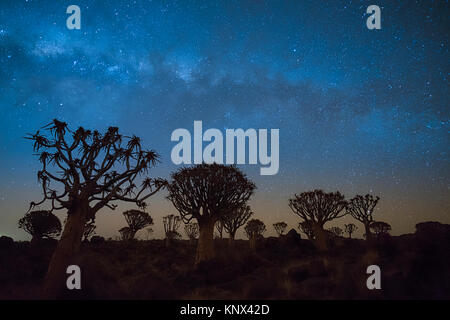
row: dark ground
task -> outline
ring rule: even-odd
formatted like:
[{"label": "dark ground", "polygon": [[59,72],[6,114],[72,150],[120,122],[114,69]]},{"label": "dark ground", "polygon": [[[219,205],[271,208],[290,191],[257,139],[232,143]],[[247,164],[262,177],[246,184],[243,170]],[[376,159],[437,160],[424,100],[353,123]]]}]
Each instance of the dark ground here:
[{"label": "dark ground", "polygon": [[[450,226],[436,223],[423,223],[416,233],[379,240],[369,246],[365,241],[339,238],[333,241],[333,247],[326,253],[318,253],[310,241],[287,236],[280,238],[267,238],[259,241],[257,250],[253,253],[249,250],[248,241],[236,240],[234,247],[231,251],[226,239],[215,239],[215,245],[218,258],[194,269],[195,245],[183,240],[174,242],[171,247],[166,248],[163,240],[137,241],[130,242],[110,241],[98,243],[83,243],[80,255],[75,260],[82,270],[82,291],[71,291],[65,298],[100,299],[450,299]],[[32,248],[29,242],[0,243],[0,299],[39,299],[39,290],[55,243],[48,241]],[[382,275],[381,290],[368,290],[366,286],[366,267],[372,264],[380,265]]]}]

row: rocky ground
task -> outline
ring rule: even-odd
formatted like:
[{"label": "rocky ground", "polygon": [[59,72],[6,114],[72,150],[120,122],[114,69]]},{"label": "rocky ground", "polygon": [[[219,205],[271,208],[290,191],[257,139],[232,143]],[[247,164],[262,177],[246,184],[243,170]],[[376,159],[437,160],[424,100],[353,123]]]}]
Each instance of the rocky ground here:
[{"label": "rocky ground", "polygon": [[[261,239],[255,251],[250,251],[248,241],[236,240],[233,249],[229,247],[227,239],[215,239],[217,259],[194,268],[195,245],[183,240],[176,241],[168,249],[162,240],[122,242],[118,241],[100,241],[83,243],[81,252],[74,260],[82,269],[82,290],[72,292],[62,298],[103,299],[450,299],[450,226],[437,223],[418,224],[417,233],[394,237],[388,237],[368,245],[365,240],[337,238],[330,242],[331,247],[327,253],[318,253],[310,241],[301,239],[294,231],[283,237]],[[39,299],[39,290],[55,243],[50,241],[34,246],[27,242],[12,242],[3,237],[0,242],[0,299]],[[366,286],[366,267],[374,263],[381,268],[381,290],[368,290]]]}]

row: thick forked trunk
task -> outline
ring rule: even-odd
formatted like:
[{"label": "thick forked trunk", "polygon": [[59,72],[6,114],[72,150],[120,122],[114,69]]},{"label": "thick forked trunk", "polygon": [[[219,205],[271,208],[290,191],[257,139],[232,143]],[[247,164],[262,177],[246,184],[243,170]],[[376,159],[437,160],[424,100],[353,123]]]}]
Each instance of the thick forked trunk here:
[{"label": "thick forked trunk", "polygon": [[250,248],[253,252],[256,248],[256,235],[252,235],[249,240]]},{"label": "thick forked trunk", "polygon": [[234,245],[235,233],[230,233],[229,236],[228,242],[230,246],[233,246]]},{"label": "thick forked trunk", "polygon": [[327,240],[327,235],[321,224],[317,223],[313,223],[312,228],[313,226],[313,231],[315,238],[314,242],[316,247],[319,251],[325,251],[328,249]]},{"label": "thick forked trunk", "polygon": [[213,240],[214,228],[214,222],[199,223],[199,238],[197,246],[196,257],[196,264],[200,263],[200,262],[209,260],[214,257],[214,244]]},{"label": "thick forked trunk", "polygon": [[44,282],[44,298],[51,299],[57,298],[65,287],[66,279],[66,270],[68,266],[72,264],[72,260],[74,256],[78,251],[80,246],[84,230],[86,220],[87,206],[81,206],[73,211],[68,213],[67,221],[64,228],[61,238],[52,256]]}]

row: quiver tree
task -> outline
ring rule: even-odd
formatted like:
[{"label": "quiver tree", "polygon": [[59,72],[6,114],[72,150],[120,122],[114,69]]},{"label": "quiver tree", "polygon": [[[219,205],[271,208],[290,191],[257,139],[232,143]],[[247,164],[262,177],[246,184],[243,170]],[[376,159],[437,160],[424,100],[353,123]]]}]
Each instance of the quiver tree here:
[{"label": "quiver tree", "polygon": [[95,234],[96,226],[93,221],[90,221],[86,223],[84,227],[83,237],[84,241],[86,241]]},{"label": "quiver tree", "polygon": [[375,221],[377,222],[372,222],[369,227],[371,232],[378,238],[388,235],[391,230],[391,226],[388,223],[380,221]]},{"label": "quiver tree", "polygon": [[301,217],[304,221],[308,221],[311,225],[314,234],[316,245],[319,250],[327,250],[327,236],[324,227],[325,223],[341,217],[347,214],[343,210],[347,204],[342,194],[339,191],[327,193],[321,190],[313,190],[315,191],[304,192],[300,194],[295,194],[293,198],[289,199],[289,206],[294,213]]},{"label": "quiver tree", "polygon": [[266,231],[266,227],[264,223],[261,220],[257,219],[253,219],[249,220],[244,228],[246,236],[247,236],[250,242],[250,247],[253,251],[256,247],[256,242],[258,238],[262,237],[262,234]]},{"label": "quiver tree", "polygon": [[274,224],[273,225],[273,226],[278,236],[279,236],[283,235],[287,227],[287,224],[284,222],[279,222]]},{"label": "quiver tree", "polygon": [[117,127],[109,127],[103,135],[97,131],[91,131],[80,127],[74,131],[70,130],[65,122],[54,120],[44,128],[46,135],[39,131],[26,137],[34,142],[34,150],[38,155],[43,168],[38,171],[37,176],[43,190],[43,199],[37,203],[31,202],[30,209],[45,202],[51,204],[51,211],[63,209],[67,211],[67,222],[57,247],[51,259],[45,280],[44,291],[44,297],[56,297],[65,286],[66,279],[65,274],[67,266],[71,264],[72,257],[79,249],[83,234],[86,221],[95,219],[96,213],[103,208],[116,209],[115,201],[123,201],[135,203],[143,209],[146,205],[145,200],[160,190],[165,184],[164,180],[145,177],[139,185],[135,179],[146,172],[157,163],[158,157],[155,151],[142,149],[140,139],[135,136],[129,137],[121,136]]},{"label": "quiver tree", "polygon": [[304,222],[300,222],[298,226],[298,229],[307,236],[309,240],[314,240],[314,234],[312,226],[312,223],[309,221],[302,221]]},{"label": "quiver tree", "polygon": [[129,241],[133,239],[134,235],[134,234],[130,227],[124,227],[119,230],[120,235],[120,239],[123,241]]},{"label": "quiver tree", "polygon": [[374,197],[369,194],[364,195],[366,196],[357,195],[349,201],[346,211],[355,219],[359,221],[363,224],[365,228],[366,240],[371,240],[371,235],[370,225],[373,221],[373,215],[374,209],[380,199],[378,196]]},{"label": "quiver tree", "polygon": [[181,237],[181,236],[178,232],[179,227],[181,222],[181,218],[172,214],[164,217],[163,218],[163,222],[165,233],[166,238],[165,239],[166,246],[169,246],[172,241],[173,240]]},{"label": "quiver tree", "polygon": [[358,228],[355,224],[351,223],[347,224],[345,224],[345,233],[347,233],[348,234],[350,239],[352,238],[352,235]]},{"label": "quiver tree", "polygon": [[233,245],[236,233],[238,229],[246,223],[253,214],[249,205],[243,205],[235,210],[231,213],[223,218],[222,221],[224,228],[229,235],[229,245]]},{"label": "quiver tree", "polygon": [[328,231],[330,232],[332,236],[337,237],[342,237],[343,233],[343,230],[339,227],[331,227]]},{"label": "quiver tree", "polygon": [[234,166],[229,166],[217,164],[202,164],[191,167],[180,169],[171,175],[172,180],[168,187],[169,193],[168,198],[179,212],[184,222],[189,223],[192,219],[196,219],[199,225],[199,232],[200,232],[196,255],[196,263],[214,258],[214,247],[213,236],[215,223],[245,204],[253,193],[255,186],[239,169]]},{"label": "quiver tree", "polygon": [[35,244],[44,238],[54,238],[60,235],[61,231],[61,222],[52,212],[44,210],[37,211],[33,211],[26,213],[24,217],[19,220],[19,228],[21,228],[32,236],[31,244]]},{"label": "quiver tree", "polygon": [[134,209],[126,211],[123,214],[130,230],[131,234],[131,239],[134,239],[135,236],[138,231],[148,226],[153,225],[153,220],[150,215],[146,212]]},{"label": "quiver tree", "polygon": [[187,223],[189,224],[185,224],[184,229],[187,236],[191,243],[194,243],[197,238],[198,238],[199,234],[199,228],[198,223]]}]

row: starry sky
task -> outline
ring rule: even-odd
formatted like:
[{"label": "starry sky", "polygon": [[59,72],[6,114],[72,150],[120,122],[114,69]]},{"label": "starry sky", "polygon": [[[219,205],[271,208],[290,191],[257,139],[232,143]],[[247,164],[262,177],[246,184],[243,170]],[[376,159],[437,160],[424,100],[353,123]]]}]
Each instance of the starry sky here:
[{"label": "starry sky", "polygon": [[[21,240],[29,239],[28,235],[17,227],[17,221],[27,211],[29,202],[41,199],[41,189],[35,176],[40,164],[33,154],[31,142],[22,138],[55,118],[68,122],[70,126],[103,130],[109,126],[118,126],[124,134],[136,134],[142,138],[144,146],[159,151],[162,161],[151,174],[165,178],[178,167],[171,163],[170,152],[175,143],[170,141],[170,134],[177,128],[186,128],[192,132],[194,120],[203,120],[203,128],[280,128],[280,170],[276,176],[259,176],[259,166],[240,166],[259,187],[250,202],[256,217],[268,224],[267,236],[274,235],[271,224],[285,220],[290,228],[297,226],[299,219],[288,208],[288,198],[296,193],[322,187],[326,191],[340,190],[348,199],[357,194],[371,193],[381,197],[374,218],[392,224],[393,234],[414,232],[415,223],[432,220],[450,224],[449,105],[449,1],[232,1],[165,1],[1,0],[0,5],[0,233]],[[126,223],[121,213],[128,205],[120,205],[116,211],[104,210],[97,215],[97,233],[106,237],[114,237]],[[163,192],[151,199],[148,210],[155,220],[154,237],[162,237],[162,216],[176,212]],[[381,7],[382,30],[368,30],[366,8],[373,3]],[[81,30],[68,30],[66,8],[73,3],[81,8]],[[353,219],[346,217],[326,224],[341,227]],[[363,228],[357,221],[359,237]],[[64,213],[57,213],[63,221]]]}]

